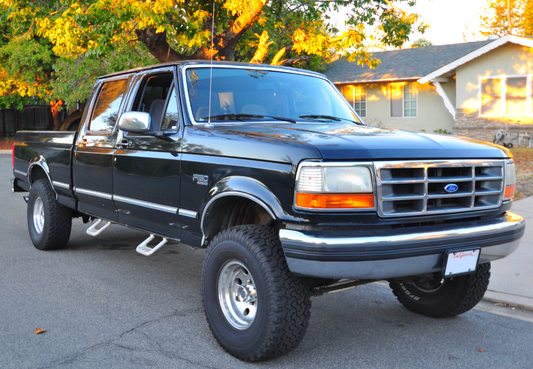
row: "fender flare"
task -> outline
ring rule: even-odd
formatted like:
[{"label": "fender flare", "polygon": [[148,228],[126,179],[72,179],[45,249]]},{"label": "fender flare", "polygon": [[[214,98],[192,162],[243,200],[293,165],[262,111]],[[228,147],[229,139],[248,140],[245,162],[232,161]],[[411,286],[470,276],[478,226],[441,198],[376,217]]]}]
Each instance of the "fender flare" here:
[{"label": "fender flare", "polygon": [[30,186],[30,190],[34,181],[32,178],[32,174],[34,169],[36,166],[42,169],[46,176],[53,190],[57,197],[57,194],[54,188],[53,183],[50,176],[50,170],[45,158],[41,155],[40,155],[30,160],[27,173],[28,182]]},{"label": "fender flare", "polygon": [[258,180],[247,177],[237,176],[230,176],[224,178],[215,184],[207,194],[204,200],[204,206],[201,212],[201,221],[200,226],[202,233],[202,245],[206,239],[205,220],[211,207],[218,200],[224,197],[231,196],[246,198],[256,203],[266,210],[273,219],[277,221],[304,222],[308,222],[308,220],[295,217],[285,212],[278,198],[271,190]]}]

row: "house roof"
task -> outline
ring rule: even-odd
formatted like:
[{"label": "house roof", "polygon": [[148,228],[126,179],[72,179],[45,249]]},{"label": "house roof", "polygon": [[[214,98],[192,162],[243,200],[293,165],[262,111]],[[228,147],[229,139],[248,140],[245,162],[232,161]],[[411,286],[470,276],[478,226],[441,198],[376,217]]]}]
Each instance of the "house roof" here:
[{"label": "house roof", "polygon": [[453,70],[459,66],[480,56],[508,42],[519,44],[526,46],[533,47],[533,40],[529,38],[508,35],[496,40],[492,40],[445,45],[432,46],[390,51],[376,52],[372,54],[382,62],[376,69],[371,69],[367,66],[362,67],[356,63],[339,60],[333,62],[324,74],[335,83],[347,83],[380,82],[400,80],[417,80],[421,83],[425,83],[434,78],[439,77]]},{"label": "house roof", "polygon": [[418,80],[419,83],[424,84],[453,70],[462,65],[507,43],[512,43],[523,46],[533,48],[533,39],[529,37],[523,37],[511,35],[507,35],[494,41],[489,41],[489,44],[477,49],[466,55],[465,55],[438,69]]}]

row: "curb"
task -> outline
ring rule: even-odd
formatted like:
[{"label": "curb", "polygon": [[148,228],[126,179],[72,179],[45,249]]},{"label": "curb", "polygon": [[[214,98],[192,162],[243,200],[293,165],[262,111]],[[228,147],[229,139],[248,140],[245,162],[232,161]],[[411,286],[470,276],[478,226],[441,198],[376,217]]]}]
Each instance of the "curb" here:
[{"label": "curb", "polygon": [[528,297],[521,296],[499,292],[495,291],[487,290],[482,300],[488,302],[496,304],[499,303],[504,304],[508,304],[508,306],[517,308],[529,311],[533,311],[533,299]]},{"label": "curb", "polygon": [[0,154],[11,154],[12,152],[12,150],[0,150]]}]

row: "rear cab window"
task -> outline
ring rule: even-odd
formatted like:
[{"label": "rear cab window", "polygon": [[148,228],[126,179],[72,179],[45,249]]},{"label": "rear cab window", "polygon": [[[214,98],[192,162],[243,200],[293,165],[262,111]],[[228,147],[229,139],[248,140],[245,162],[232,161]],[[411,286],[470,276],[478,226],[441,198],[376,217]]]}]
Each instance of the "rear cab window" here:
[{"label": "rear cab window", "polygon": [[88,126],[88,131],[94,134],[108,134],[112,132],[117,122],[119,110],[127,91],[128,85],[128,79],[119,79],[115,80],[104,82],[100,90],[100,92],[95,104]]}]

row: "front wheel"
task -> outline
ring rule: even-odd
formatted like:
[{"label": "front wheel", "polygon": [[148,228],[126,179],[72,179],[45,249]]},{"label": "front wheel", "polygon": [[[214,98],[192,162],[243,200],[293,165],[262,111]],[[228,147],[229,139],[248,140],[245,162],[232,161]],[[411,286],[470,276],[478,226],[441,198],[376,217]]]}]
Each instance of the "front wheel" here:
[{"label": "front wheel", "polygon": [[209,245],[202,269],[202,290],[205,313],[212,332],[222,348],[232,355],[244,361],[260,361],[280,356],[294,349],[302,340],[309,322],[311,302],[308,289],[302,279],[292,275],[289,271],[277,233],[267,226],[247,225],[230,228],[218,234]]},{"label": "front wheel", "polygon": [[411,283],[403,283],[391,281],[390,286],[400,303],[413,312],[430,317],[437,318],[445,318],[455,316],[468,311],[478,304],[484,295],[488,287],[490,276],[490,263],[479,264],[475,273],[451,278],[443,279],[437,274],[430,278],[422,278]]},{"label": "front wheel", "polygon": [[71,210],[63,206],[56,201],[54,192],[49,182],[45,179],[39,179],[33,183],[30,191],[27,212],[27,220],[30,238],[37,249],[44,250],[51,250],[64,248],[67,244],[71,233],[72,217]]}]

